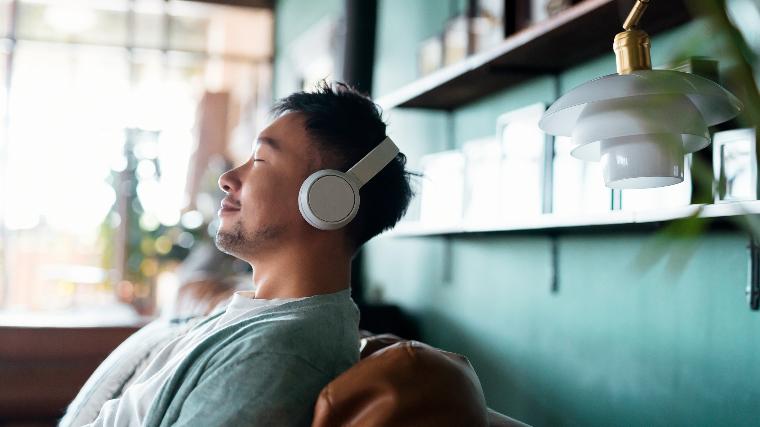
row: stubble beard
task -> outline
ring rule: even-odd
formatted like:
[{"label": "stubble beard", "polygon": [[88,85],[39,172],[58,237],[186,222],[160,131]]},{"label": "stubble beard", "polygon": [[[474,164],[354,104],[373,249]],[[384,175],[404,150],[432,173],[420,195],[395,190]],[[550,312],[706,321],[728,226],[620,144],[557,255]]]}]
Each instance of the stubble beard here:
[{"label": "stubble beard", "polygon": [[246,233],[243,229],[242,223],[238,221],[233,226],[232,230],[228,231],[219,230],[215,237],[215,244],[217,248],[223,252],[241,259],[255,254],[278,238],[282,233],[282,227],[270,226],[257,230],[252,233]]}]

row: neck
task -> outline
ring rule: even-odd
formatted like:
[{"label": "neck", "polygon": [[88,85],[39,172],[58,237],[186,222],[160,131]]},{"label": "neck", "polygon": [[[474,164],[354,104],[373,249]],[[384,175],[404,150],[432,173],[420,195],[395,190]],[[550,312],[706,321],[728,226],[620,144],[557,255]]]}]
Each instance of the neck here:
[{"label": "neck", "polygon": [[309,245],[302,242],[298,245],[285,248],[250,261],[253,271],[253,283],[255,287],[255,298],[265,299],[282,298],[298,298],[337,292],[350,287],[351,275],[351,256],[335,250],[334,246],[317,244]]}]

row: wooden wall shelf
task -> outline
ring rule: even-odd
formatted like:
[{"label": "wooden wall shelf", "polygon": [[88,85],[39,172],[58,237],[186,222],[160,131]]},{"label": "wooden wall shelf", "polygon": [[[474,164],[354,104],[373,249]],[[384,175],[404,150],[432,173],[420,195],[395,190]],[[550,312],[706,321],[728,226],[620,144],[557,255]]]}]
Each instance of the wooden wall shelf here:
[{"label": "wooden wall shelf", "polygon": [[[553,17],[523,30],[507,38],[495,48],[471,56],[461,62],[444,68],[377,99],[378,104],[386,110],[397,107],[451,110],[493,93],[516,85],[542,74],[555,74],[584,62],[604,53],[612,53],[613,38],[622,28],[622,23],[634,2],[627,0],[586,0]],[[651,2],[639,26],[651,35],[673,28],[690,20],[691,16],[684,0],[659,0]]]},{"label": "wooden wall shelf", "polygon": [[613,228],[617,230],[656,227],[664,223],[693,216],[704,219],[715,219],[724,222],[742,222],[749,217],[756,217],[760,215],[760,201],[739,202],[685,206],[677,208],[645,211],[611,211],[602,213],[574,215],[548,214],[538,215],[531,218],[510,220],[500,224],[480,225],[474,226],[466,224],[436,227],[413,222],[402,222],[382,236],[388,237],[414,237],[503,233],[532,233],[565,232],[574,230],[589,231]]}]

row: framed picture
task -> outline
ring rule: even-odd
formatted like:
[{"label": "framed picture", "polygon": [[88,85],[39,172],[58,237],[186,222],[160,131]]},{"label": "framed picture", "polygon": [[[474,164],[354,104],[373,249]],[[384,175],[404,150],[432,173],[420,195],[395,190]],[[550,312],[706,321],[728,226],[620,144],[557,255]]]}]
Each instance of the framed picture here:
[{"label": "framed picture", "polygon": [[726,202],[757,199],[757,159],[756,154],[757,133],[755,128],[744,128],[714,133],[713,141],[713,171],[716,184],[715,202]]},{"label": "framed picture", "polygon": [[462,221],[464,201],[464,177],[465,159],[463,153],[458,150],[452,150],[427,155],[422,157],[421,161],[422,177],[420,200],[420,221],[427,225],[444,226],[458,224]]},{"label": "framed picture", "polygon": [[500,199],[500,211],[503,218],[525,217],[536,216],[542,214],[544,177],[545,133],[538,128],[538,123],[545,109],[545,104],[539,103],[503,114],[497,119],[497,137],[501,148]]}]

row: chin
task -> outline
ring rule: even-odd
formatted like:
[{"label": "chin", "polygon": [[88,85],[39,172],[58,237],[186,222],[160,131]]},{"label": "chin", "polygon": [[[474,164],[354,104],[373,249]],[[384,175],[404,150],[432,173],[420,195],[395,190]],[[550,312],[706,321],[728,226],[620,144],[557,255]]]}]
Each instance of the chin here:
[{"label": "chin", "polygon": [[220,224],[217,230],[215,238],[215,243],[218,249],[226,253],[233,255],[241,250],[241,248],[245,246],[246,239],[243,230],[242,224],[238,221],[232,224],[225,225],[224,221],[220,221]]}]

